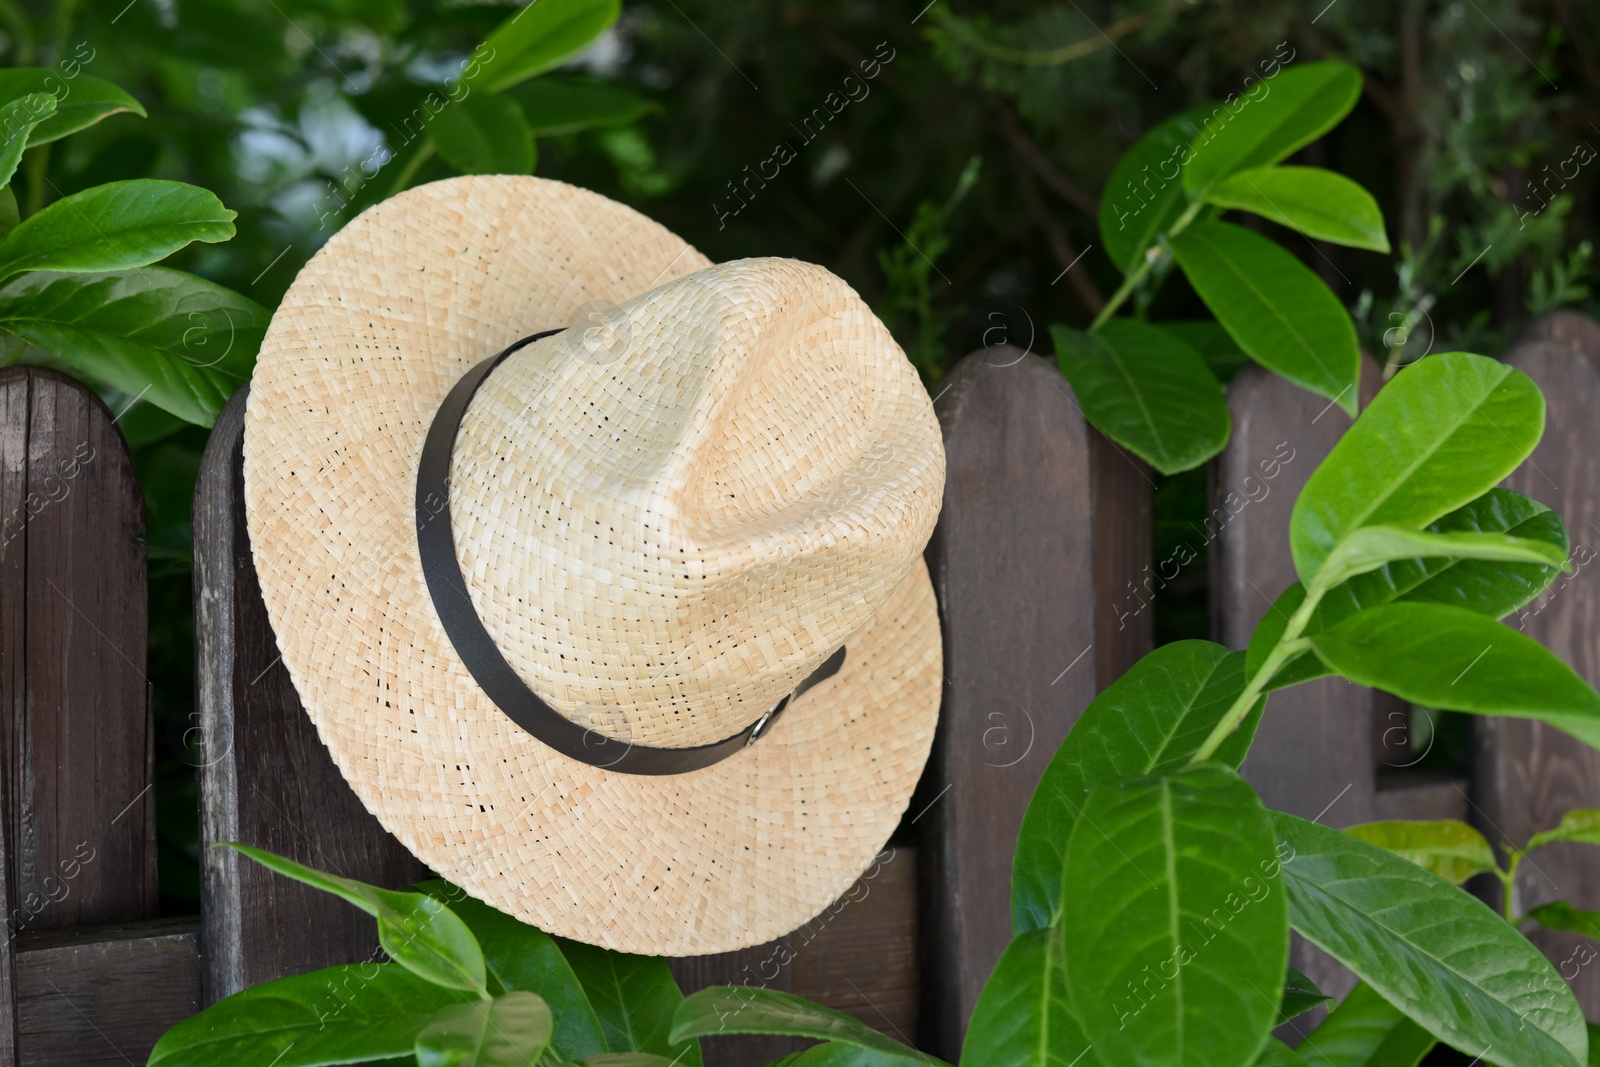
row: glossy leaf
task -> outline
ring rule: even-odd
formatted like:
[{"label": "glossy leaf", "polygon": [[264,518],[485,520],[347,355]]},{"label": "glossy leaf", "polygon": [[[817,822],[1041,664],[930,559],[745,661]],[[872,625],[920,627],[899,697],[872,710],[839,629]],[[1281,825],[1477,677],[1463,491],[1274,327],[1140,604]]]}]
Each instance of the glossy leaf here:
[{"label": "glossy leaf", "polygon": [[1411,702],[1436,709],[1532,718],[1554,725],[1593,746],[1600,747],[1600,694],[1550,651],[1519,632],[1480,615],[1457,608],[1425,603],[1397,602],[1353,615],[1314,638],[1315,653],[1342,675],[1357,684],[1383,689]]},{"label": "glossy leaf", "polygon": [[1122,781],[1099,786],[1090,793],[1068,843],[1064,866],[1062,927],[1072,1011],[1104,1063],[1208,1064],[1214,1067],[1243,1067],[1255,1060],[1277,1020],[1278,1004],[1262,992],[1279,988],[1288,964],[1287,916],[1271,819],[1252,789],[1230,768],[1210,763],[1181,774]]},{"label": "glossy leaf", "polygon": [[1354,181],[1322,168],[1281,166],[1240,171],[1220,181],[1207,196],[1207,202],[1223,207],[1248,211],[1323,241],[1385,253],[1390,251],[1381,212],[1373,196]]},{"label": "glossy leaf", "polygon": [[56,100],[55,113],[33,130],[29,143],[35,146],[45,144],[79,131],[117,113],[130,112],[145,118],[146,112],[137,100],[110,82],[82,73],[69,79],[52,68],[14,68],[0,70],[0,100],[9,101],[30,93],[46,93]]},{"label": "glossy leaf", "polygon": [[43,270],[79,273],[113,271],[149,265],[195,241],[214,243],[233,238],[235,212],[225,208],[212,192],[179,182],[143,179],[98,185],[56,201],[20,222],[0,246],[0,280],[24,271]]},{"label": "glossy leaf", "polygon": [[1050,927],[1021,933],[1010,942],[984,986],[971,1016],[961,1054],[961,1062],[996,1067],[1097,1067],[1100,1061],[1094,1056],[1068,1005],[1064,952],[1059,928]]},{"label": "glossy leaf", "polygon": [[534,139],[519,105],[512,98],[473,92],[458,103],[443,108],[430,119],[427,128],[442,158],[466,174],[528,174],[534,169],[536,158]]},{"label": "glossy leaf", "polygon": [[1057,326],[1052,329],[1060,369],[1089,420],[1110,438],[1139,455],[1165,475],[1191,469],[1220,452],[1229,437],[1230,419],[1219,384],[1198,354],[1169,333],[1134,319],[1113,319],[1095,334]]},{"label": "glossy leaf", "polygon": [[1575,809],[1565,813],[1557,827],[1537,833],[1530,838],[1527,845],[1528,851],[1546,844],[1563,841],[1600,845],[1600,809]]},{"label": "glossy leaf", "polygon": [[32,273],[0,287],[0,326],[63,361],[91,380],[109,385],[193,423],[209,426],[232,393],[248,379],[270,315],[254,301],[200,278],[156,266],[125,273],[97,274]]},{"label": "glossy leaf", "polygon": [[1173,335],[1196,351],[1220,383],[1228,383],[1248,360],[1237,343],[1219,323],[1211,319],[1161,322],[1157,328]]},{"label": "glossy leaf", "polygon": [[[1193,640],[1164,644],[1138,661],[1089,704],[1046,768],[1025,813],[1015,850],[1012,878],[1012,919],[1015,934],[1050,925],[1060,919],[1062,856],[1090,789],[1107,781],[1176,771],[1184,767],[1245,686],[1244,655],[1213,643]],[[1264,706],[1263,699],[1215,755],[1216,760],[1236,767],[1244,760]]]},{"label": "glossy leaf", "polygon": [[1279,1008],[1278,1024],[1281,1024],[1334,999],[1321,991],[1308,977],[1291,967],[1287,972]]},{"label": "glossy leaf", "polygon": [[506,92],[521,106],[524,119],[535,137],[562,135],[588,130],[629,124],[660,109],[659,105],[612,82],[598,79],[559,78],[552,75],[525,82]]},{"label": "glossy leaf", "polygon": [[1338,960],[1418,1024],[1455,1047],[1482,1054],[1484,1062],[1516,1067],[1526,1064],[1558,1065],[1580,1062],[1586,1040],[1582,1014],[1570,989],[1536,948],[1476,898],[1434,874],[1351,836],[1283,813],[1273,813],[1280,836],[1293,854],[1281,867],[1293,927]]},{"label": "glossy leaf", "polygon": [[538,995],[525,992],[512,992],[493,999],[453,1005],[440,1009],[417,1036],[415,1046],[418,1067],[535,1067],[552,1037],[552,1019],[550,1009]]},{"label": "glossy leaf", "polygon": [[1411,530],[1393,526],[1373,525],[1349,531],[1333,549],[1313,581],[1313,587],[1323,590],[1396,561],[1427,558],[1526,563],[1558,568],[1567,558],[1563,548],[1543,540],[1519,538],[1499,533],[1439,533]]},{"label": "glossy leaf", "polygon": [[581,1062],[581,1067],[676,1067],[671,1061],[665,1057],[645,1053],[631,1052],[633,1053],[606,1053],[585,1058]]},{"label": "glossy leaf", "polygon": [[1588,1058],[1587,1062],[1590,1067],[1600,1067],[1600,1026],[1590,1023],[1588,1027],[1590,1041]]},{"label": "glossy leaf", "polygon": [[1337,402],[1350,414],[1356,413],[1359,352],[1353,324],[1340,301],[1307,266],[1273,241],[1233,224],[1200,219],[1170,241],[1177,262],[1202,300],[1252,360],[1303,387]]},{"label": "glossy leaf", "polygon": [[494,93],[558,66],[580,53],[616,22],[620,12],[620,0],[539,0],[520,9],[491,33],[469,62],[462,79],[474,90]]},{"label": "glossy leaf", "polygon": [[1362,824],[1346,828],[1346,832],[1358,839],[1393,853],[1458,886],[1477,874],[1495,872],[1498,868],[1492,848],[1479,831],[1460,820],[1405,821],[1390,820]]},{"label": "glossy leaf", "polygon": [[1529,377],[1495,360],[1460,352],[1430,356],[1400,371],[1312,474],[1293,509],[1290,531],[1291,548],[1301,581],[1310,581],[1339,540],[1354,529],[1372,524],[1418,529],[1485,493],[1526,459],[1544,431],[1544,401]]},{"label": "glossy leaf", "polygon": [[1303,1040],[1297,1049],[1308,1067],[1415,1067],[1436,1044],[1434,1037],[1386,1001],[1370,986],[1360,982],[1314,1032]]},{"label": "glossy leaf", "polygon": [[366,964],[328,968],[255,986],[227,998],[166,1031],[151,1052],[147,1067],[312,1067],[316,1065],[353,1063],[412,1054],[416,1036],[440,1008],[460,1002],[465,995],[433,984],[394,964]]},{"label": "glossy leaf", "polygon": [[483,993],[487,990],[485,965],[481,949],[467,926],[438,900],[424,894],[392,891],[318,871],[264,850],[236,843],[227,845],[277,873],[337,896],[377,919],[380,945],[392,960],[426,980],[451,989]]},{"label": "glossy leaf", "polygon": [[[1511,564],[1433,557],[1393,562],[1330,589],[1313,613],[1303,633],[1313,639],[1326,628],[1365,609],[1400,600],[1441,603],[1498,619],[1536,599],[1560,571],[1557,567],[1540,564]],[[1516,493],[1496,488],[1435,521],[1426,528],[1433,533],[1500,533],[1540,541],[1566,554],[1570,545],[1562,521],[1543,504]],[[1304,600],[1304,587],[1298,582],[1290,586],[1266,614],[1251,637],[1246,671],[1253,674],[1282,633],[1290,616]],[[1268,688],[1281,688],[1330,673],[1328,667],[1308,651],[1281,666]]]},{"label": "glossy leaf", "polygon": [[1203,106],[1169,118],[1146,132],[1117,163],[1106,183],[1100,205],[1099,227],[1104,251],[1125,275],[1138,265],[1146,253],[1188,207],[1181,176],[1182,163],[1190,156],[1190,145],[1212,107]]},{"label": "glossy leaf", "polygon": [[676,1011],[684,1001],[665,958],[625,954],[574,941],[561,942],[562,951],[582,985],[604,1033],[608,1051],[619,1053],[633,1051],[652,1053],[676,1060],[680,1067],[700,1067],[702,1061],[698,1041],[685,1042],[670,1035]]},{"label": "glossy leaf", "polygon": [[[769,1067],[938,1067],[944,1062],[925,1054],[913,1052],[893,1053],[835,1041],[816,1045],[773,1062]],[[1077,1067],[1086,1067],[1086,1062]]]},{"label": "glossy leaf", "polygon": [[0,106],[0,185],[9,186],[25,149],[36,126],[55,113],[56,98],[45,93],[27,93]]},{"label": "glossy leaf", "polygon": [[849,1015],[814,1003],[792,994],[758,987],[713,986],[699,991],[684,999],[673,1015],[671,1030],[674,1041],[721,1034],[777,1034],[841,1042],[894,1055],[918,1055],[915,1051]]},{"label": "glossy leaf", "polygon": [[1305,1067],[1306,1062],[1296,1051],[1274,1038],[1269,1038],[1268,1043],[1254,1062],[1254,1067]]},{"label": "glossy leaf", "polygon": [[8,185],[0,188],[0,241],[4,240],[20,221],[20,214],[13,190]]},{"label": "glossy leaf", "polygon": [[522,991],[536,994],[548,1004],[555,1020],[551,1045],[555,1055],[573,1061],[605,1053],[609,1050],[601,1024],[576,974],[553,938],[537,928],[521,922],[473,898],[463,890],[439,879],[420,884],[417,888],[447,905],[467,926],[483,950],[491,993]]},{"label": "glossy leaf", "polygon": [[1203,199],[1217,182],[1234,172],[1276,164],[1332,129],[1354,107],[1361,91],[1361,75],[1356,69],[1340,62],[1298,63],[1257,84],[1266,91],[1255,99],[1252,90],[1233,104],[1220,105],[1204,122],[1192,145],[1193,158],[1183,168],[1183,183],[1192,199]]},{"label": "glossy leaf", "polygon": [[1600,912],[1577,908],[1565,901],[1554,901],[1533,908],[1523,917],[1532,919],[1545,928],[1558,931],[1576,933],[1600,942]]}]

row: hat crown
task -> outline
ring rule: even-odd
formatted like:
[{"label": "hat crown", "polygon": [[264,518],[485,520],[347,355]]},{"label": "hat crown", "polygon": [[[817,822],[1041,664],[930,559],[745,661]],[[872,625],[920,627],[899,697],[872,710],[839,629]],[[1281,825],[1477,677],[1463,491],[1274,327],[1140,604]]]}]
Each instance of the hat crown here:
[{"label": "hat crown", "polygon": [[461,423],[451,462],[451,515],[457,554],[474,607],[507,662],[545,702],[580,725],[635,744],[685,748],[723,739],[756,720],[871,618],[905,577],[932,533],[943,485],[944,459],[937,421],[916,373],[880,322],[847,284],[823,269],[791,260],[763,259],[725,263],[680,278],[514,353],[484,381]]}]

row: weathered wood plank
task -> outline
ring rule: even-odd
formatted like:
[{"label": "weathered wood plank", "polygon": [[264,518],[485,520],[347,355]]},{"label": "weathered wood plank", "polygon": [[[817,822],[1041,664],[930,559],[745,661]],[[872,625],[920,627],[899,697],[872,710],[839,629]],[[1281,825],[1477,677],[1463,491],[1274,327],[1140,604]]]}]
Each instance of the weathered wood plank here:
[{"label": "weathered wood plank", "polygon": [[[1571,536],[1576,573],[1558,578],[1549,592],[1507,622],[1550,648],[1593,684],[1600,684],[1600,589],[1595,554],[1600,548],[1600,406],[1600,327],[1586,317],[1563,311],[1536,321],[1506,355],[1507,361],[1530,375],[1543,390],[1547,404],[1546,433],[1527,463],[1507,480],[1506,486],[1546,503],[1561,515]],[[1600,806],[1600,754],[1557,730],[1524,719],[1494,718],[1478,721],[1475,737],[1476,773],[1472,819],[1495,843],[1522,844],[1530,834],[1554,825],[1571,808]],[[1541,850],[1521,865],[1516,887],[1519,907],[1525,908],[1554,899],[1565,899],[1580,907],[1600,910],[1600,853],[1591,846],[1560,845]],[[1600,968],[1567,965],[1576,992],[1588,1018],[1600,1019]],[[1559,967],[1584,940],[1574,935],[1533,930],[1530,937]]]},{"label": "weathered wood plank", "polygon": [[[1200,533],[1209,543],[1212,580],[1213,633],[1217,642],[1241,649],[1278,595],[1298,578],[1289,552],[1288,529],[1293,504],[1309,477],[1351,423],[1339,407],[1257,367],[1247,365],[1231,382],[1227,396],[1234,429],[1227,449],[1212,463],[1212,510]],[[1268,806],[1341,828],[1378,817],[1372,692],[1330,677],[1274,694],[1242,771]],[[1297,936],[1290,960],[1328,992],[1342,997],[1355,982],[1344,968]],[[1376,368],[1368,362],[1363,386],[1364,402],[1377,391]]]},{"label": "weathered wood plank", "polygon": [[144,1062],[157,1039],[173,1024],[197,1012],[200,1006],[200,968],[197,921],[192,917],[113,926],[51,931],[19,937],[17,964],[18,1067],[120,1067]]},{"label": "weathered wood plank", "polygon": [[1152,497],[1154,485],[1149,466],[1090,426],[1088,430],[1092,460],[1093,527],[1095,602],[1095,648],[1097,689],[1103,689],[1117,679],[1153,647],[1155,610],[1131,611],[1127,607],[1129,583],[1141,588],[1155,565],[1153,558]]},{"label": "weathered wood plank", "polygon": [[242,465],[243,389],[220,414],[203,461],[194,507],[197,657],[199,686],[204,988],[207,1003],[261,982],[330,965],[369,960],[379,951],[373,920],[317,891],[272,874],[213,843],[240,840],[335,873],[393,888],[428,877],[424,867],[380,827],[341,777],[305,713],[283,666],[262,600],[244,522]]},{"label": "weathered wood plank", "polygon": [[1064,380],[1046,360],[998,347],[973,354],[956,366],[935,406],[944,429],[948,469],[943,512],[928,553],[943,620],[946,690],[938,737],[918,802],[921,854],[922,1035],[925,1048],[953,1062],[981,987],[1010,937],[1010,866],[1022,814],[1044,767],[1096,690],[1093,534],[1092,453],[1088,429]]},{"label": "weathered wood plank", "polygon": [[16,939],[41,931],[141,920],[156,915],[154,799],[149,787],[151,739],[145,664],[147,640],[143,497],[129,455],[111,414],[91,391],[64,376],[37,367],[0,370],[0,683],[6,703],[0,718],[0,859],[5,867],[0,899],[6,919],[6,944],[0,951],[0,1063],[27,1055],[24,996]]}]

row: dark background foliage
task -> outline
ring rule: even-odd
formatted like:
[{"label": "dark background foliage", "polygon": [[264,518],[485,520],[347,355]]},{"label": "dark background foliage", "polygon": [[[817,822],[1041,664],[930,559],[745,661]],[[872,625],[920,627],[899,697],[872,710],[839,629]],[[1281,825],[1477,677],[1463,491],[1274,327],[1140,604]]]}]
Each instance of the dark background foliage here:
[{"label": "dark background foliage", "polygon": [[[1119,276],[1098,247],[1098,199],[1114,161],[1151,125],[1190,106],[1242,89],[1243,77],[1284,46],[1298,61],[1339,57],[1360,66],[1368,79],[1356,112],[1303,158],[1363,182],[1381,202],[1397,254],[1389,258],[1279,234],[1353,310],[1367,352],[1392,363],[1457,348],[1493,353],[1534,313],[1563,305],[1591,308],[1594,163],[1571,177],[1576,146],[1600,147],[1600,9],[1579,0],[1358,0],[966,2],[628,0],[617,28],[555,80],[603,80],[627,87],[656,105],[634,123],[539,139],[537,173],[582,184],[639,207],[719,260],[762,254],[821,262],[855,285],[891,326],[935,393],[944,372],[964,351],[1005,341],[1049,354],[1049,324],[1085,325]],[[187,249],[174,262],[274,307],[302,264],[353,212],[398,188],[450,172],[415,156],[414,110],[513,7],[428,0],[148,0],[96,5],[0,1],[0,62],[49,67],[77,55],[84,71],[126,87],[151,117],[119,116],[27,157],[15,187],[26,209],[107,180],[159,176],[205,185],[240,213],[235,241]],[[158,712],[163,891],[170,911],[191,911],[197,898],[192,757],[193,669],[188,503],[206,433],[138,404],[122,420],[148,493],[152,676]],[[1164,479],[1157,492],[1157,559],[1204,510],[1204,472]],[[1155,606],[1161,639],[1205,634],[1204,566],[1192,566]],[[1201,310],[1179,275],[1170,277],[1150,310],[1171,318]]]}]

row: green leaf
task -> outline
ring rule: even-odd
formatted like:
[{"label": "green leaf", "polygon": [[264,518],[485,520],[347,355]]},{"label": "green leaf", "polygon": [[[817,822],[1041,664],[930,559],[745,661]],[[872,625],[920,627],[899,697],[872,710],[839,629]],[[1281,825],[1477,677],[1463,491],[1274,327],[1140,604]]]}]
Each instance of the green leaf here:
[{"label": "green leaf", "polygon": [[19,211],[13,190],[8,185],[0,189],[0,242],[5,239],[20,221]]},{"label": "green leaf", "polygon": [[628,1053],[606,1053],[585,1058],[581,1061],[582,1067],[677,1067],[665,1057],[644,1053],[630,1052]]},{"label": "green leaf", "polygon": [[1596,845],[1600,845],[1600,809],[1576,809],[1566,812],[1557,827],[1533,835],[1528,841],[1526,852],[1547,844],[1562,841],[1569,841]]},{"label": "green leaf", "polygon": [[210,191],[174,181],[139,179],[95,186],[55,202],[23,220],[0,245],[0,280],[25,271],[44,270],[80,273],[122,270],[151,264],[195,241],[214,243],[233,238],[235,212],[226,209]]},{"label": "green leaf", "polygon": [[1125,275],[1138,266],[1145,254],[1187,208],[1180,171],[1190,152],[1189,146],[1212,106],[1205,105],[1169,118],[1145,133],[1116,165],[1106,183],[1100,205],[1100,231],[1105,252]]},{"label": "green leaf", "polygon": [[616,21],[620,13],[620,0],[538,0],[523,8],[493,31],[469,61],[462,78],[473,90],[494,93],[560,65],[584,50]]},{"label": "green leaf", "polygon": [[[1560,571],[1558,567],[1539,564],[1508,564],[1434,557],[1393,562],[1330,589],[1313,613],[1302,634],[1314,640],[1325,629],[1365,609],[1400,600],[1447,604],[1498,619],[1536,599]],[[1502,533],[1543,542],[1565,555],[1570,544],[1559,517],[1540,502],[1497,487],[1428,525],[1429,533]],[[1304,602],[1304,587],[1298,582],[1290,586],[1266,614],[1251,637],[1246,669],[1252,675],[1280,638],[1292,613]],[[1329,674],[1329,668],[1309,651],[1283,664],[1268,685],[1271,690]]]},{"label": "green leaf", "polygon": [[1582,1057],[1586,1039],[1582,1014],[1570,989],[1537,949],[1485,905],[1461,889],[1411,863],[1348,835],[1281,813],[1273,813],[1280,836],[1293,854],[1281,866],[1293,927],[1353,971],[1383,997],[1441,1040],[1503,1067],[1570,1064]]},{"label": "green leaf", "polygon": [[[36,126],[54,114],[57,100],[48,94],[28,93],[0,106],[0,185],[9,186],[31,135]],[[12,196],[12,213],[16,213]]]},{"label": "green leaf", "polygon": [[442,109],[429,120],[427,128],[441,156],[448,162],[466,174],[528,174],[535,168],[536,154],[533,136],[516,101],[506,96],[472,93],[460,102]]},{"label": "green leaf", "polygon": [[1297,258],[1267,238],[1229,223],[1199,220],[1170,241],[1177,262],[1202,300],[1244,351],[1258,363],[1302,387],[1334,400],[1353,416],[1358,404],[1359,351],[1354,327],[1344,307],[1323,282]]},{"label": "green leaf", "polygon": [[1291,967],[1287,971],[1284,987],[1279,1009],[1278,1023],[1281,1024],[1334,999],[1321,991],[1308,977]]},{"label": "green leaf", "polygon": [[535,1067],[551,1039],[552,1019],[549,1007],[537,995],[526,992],[512,992],[493,999],[453,1005],[441,1009],[417,1036],[415,1046],[418,1067]]},{"label": "green leaf", "polygon": [[574,941],[561,942],[564,955],[579,979],[600,1022],[610,1052],[647,1052],[678,1060],[679,1067],[700,1067],[702,1061],[698,1041],[685,1041],[671,1035],[676,1010],[684,1001],[665,958],[630,955]]},{"label": "green leaf", "polygon": [[1206,197],[1209,203],[1223,207],[1248,211],[1323,241],[1385,253],[1390,251],[1381,211],[1372,195],[1354,181],[1322,168],[1281,166],[1252,169],[1235,173],[1217,184]]},{"label": "green leaf", "polygon": [[[773,1062],[769,1067],[936,1067],[944,1062],[925,1054],[910,1051],[895,1053],[835,1041],[816,1045]],[[1087,1061],[1077,1067],[1088,1067]]]},{"label": "green leaf", "polygon": [[1308,1067],[1415,1067],[1436,1044],[1434,1037],[1390,1004],[1368,984],[1360,983],[1313,1033],[1303,1040],[1298,1050]]},{"label": "green leaf", "polygon": [[1380,525],[1361,527],[1346,534],[1334,548],[1313,580],[1312,587],[1324,591],[1356,576],[1375,570],[1391,562],[1429,557],[1445,559],[1530,563],[1559,568],[1567,557],[1564,548],[1544,540],[1519,538],[1497,533],[1436,533]]},{"label": "green leaf", "polygon": [[1050,927],[1021,933],[1010,942],[984,986],[972,1014],[959,1060],[964,1063],[1003,1067],[1097,1067],[1100,1061],[1088,1052],[1089,1044],[1069,1009],[1065,972],[1065,960],[1059,927]]},{"label": "green leaf", "polygon": [[548,1004],[556,1022],[551,1047],[563,1059],[576,1060],[608,1052],[605,1033],[583,987],[554,938],[467,895],[465,891],[439,879],[419,884],[416,888],[441,901],[465,923],[482,948],[492,993],[522,991],[536,994]]},{"label": "green leaf", "polygon": [[1052,327],[1059,366],[1089,420],[1110,438],[1144,458],[1166,475],[1194,468],[1221,451],[1229,436],[1230,419],[1219,384],[1198,354],[1170,334],[1134,319],[1111,320],[1098,333],[1086,333],[1061,326]]},{"label": "green leaf", "polygon": [[[1015,934],[1051,925],[1060,920],[1062,863],[1066,845],[1091,788],[1122,778],[1170,773],[1184,767],[1245,686],[1244,655],[1210,642],[1189,640],[1166,644],[1146,655],[1091,702],[1047,766],[1024,815],[1015,852],[1012,879],[1012,919]],[[1262,699],[1214,758],[1235,767],[1242,763],[1265,705]]]},{"label": "green leaf", "polygon": [[1216,320],[1202,319],[1164,322],[1157,324],[1159,329],[1171,334],[1195,350],[1211,370],[1219,382],[1226,384],[1248,360],[1230,334]]},{"label": "green leaf", "polygon": [[1444,879],[1458,885],[1477,874],[1496,872],[1498,868],[1492,848],[1479,831],[1460,820],[1405,821],[1391,820],[1362,824],[1346,828],[1348,834],[1407,860]]},{"label": "green leaf", "polygon": [[1230,106],[1216,106],[1192,144],[1192,157],[1183,169],[1183,183],[1191,199],[1204,199],[1215,184],[1234,172],[1276,164],[1332,129],[1354,107],[1361,90],[1361,74],[1354,68],[1342,63],[1322,62],[1294,65],[1257,84],[1266,90],[1258,99],[1246,94],[1236,111]]},{"label": "green leaf", "polygon": [[702,1036],[725,1034],[776,1034],[841,1042],[897,1056],[923,1057],[913,1049],[890,1038],[849,1015],[784,992],[755,987],[713,986],[699,991],[684,999],[672,1016],[672,1039],[681,1041]]},{"label": "green leaf", "polygon": [[1068,843],[1064,865],[1062,926],[1072,1010],[1101,1060],[1107,1063],[1245,1065],[1255,1060],[1277,1018],[1278,1004],[1268,993],[1279,989],[1287,968],[1288,922],[1271,819],[1252,789],[1230,768],[1210,763],[1178,775],[1119,781],[1093,789]]},{"label": "green leaf", "polygon": [[1254,1063],[1254,1067],[1306,1067],[1306,1061],[1296,1052],[1274,1038],[1269,1038],[1268,1043]]},{"label": "green leaf", "polygon": [[32,273],[0,286],[0,326],[60,359],[88,378],[113,387],[193,423],[209,426],[233,392],[248,379],[270,315],[256,302],[205,280],[167,268],[147,267],[126,273],[94,274]]},{"label": "green leaf", "polygon": [[146,112],[137,100],[110,82],[80,73],[76,77],[64,78],[62,73],[50,68],[14,68],[0,70],[0,100],[10,101],[30,93],[47,93],[57,101],[54,114],[35,128],[29,141],[32,146],[46,144],[86,128],[113,114],[130,112],[145,118]]},{"label": "green leaf", "polygon": [[313,1067],[411,1055],[416,1036],[440,1008],[459,1001],[463,995],[429,983],[395,964],[365,964],[332,967],[262,984],[229,997],[167,1030],[152,1050],[147,1067]]},{"label": "green leaf", "polygon": [[535,137],[564,135],[591,129],[627,125],[661,109],[656,103],[611,82],[598,79],[559,78],[552,75],[526,82],[506,92],[519,103],[527,124]]},{"label": "green leaf", "polygon": [[480,947],[467,926],[441,902],[425,894],[392,891],[311,869],[268,851],[231,842],[227,845],[275,872],[339,897],[377,919],[380,945],[392,960],[428,981],[447,988],[487,994],[485,963]]},{"label": "green leaf", "polygon": [[1554,901],[1530,909],[1522,918],[1534,920],[1547,929],[1576,933],[1600,942],[1600,912],[1579,909],[1565,901]]},{"label": "green leaf", "polygon": [[1590,1023],[1588,1027],[1590,1044],[1587,1064],[1591,1067],[1600,1067],[1600,1026]]},{"label": "green leaf", "polygon": [[1485,493],[1527,458],[1543,433],[1545,402],[1529,377],[1494,360],[1461,352],[1429,356],[1400,371],[1312,474],[1293,509],[1290,532],[1291,548],[1300,578],[1310,582],[1338,541],[1355,528],[1381,524],[1417,529]]},{"label": "green leaf", "polygon": [[1550,651],[1523,634],[1483,616],[1457,608],[1421,603],[1398,602],[1356,614],[1314,638],[1314,649],[1320,657],[1343,676],[1358,684],[1383,689],[1411,702],[1436,709],[1532,718],[1554,725],[1592,746],[1600,747],[1600,694]]}]

